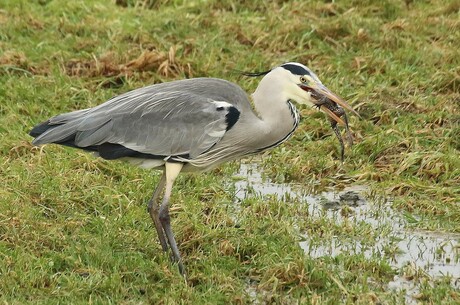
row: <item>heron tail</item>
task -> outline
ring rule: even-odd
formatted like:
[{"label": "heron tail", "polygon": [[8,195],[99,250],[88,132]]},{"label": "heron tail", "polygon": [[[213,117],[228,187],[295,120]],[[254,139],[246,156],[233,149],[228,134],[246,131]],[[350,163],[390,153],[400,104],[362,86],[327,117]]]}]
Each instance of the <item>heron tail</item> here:
[{"label": "heron tail", "polygon": [[74,141],[78,125],[79,125],[84,118],[84,116],[89,110],[85,109],[72,112],[61,114],[54,117],[33,127],[29,134],[30,135],[35,138],[31,144],[37,145],[53,143],[75,147]]}]

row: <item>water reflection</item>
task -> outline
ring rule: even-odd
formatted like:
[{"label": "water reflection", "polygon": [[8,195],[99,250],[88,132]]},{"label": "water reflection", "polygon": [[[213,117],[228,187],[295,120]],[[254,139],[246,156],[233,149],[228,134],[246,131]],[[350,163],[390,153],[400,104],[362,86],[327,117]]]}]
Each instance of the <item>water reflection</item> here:
[{"label": "water reflection", "polygon": [[[453,234],[410,230],[405,219],[402,214],[391,209],[391,202],[374,202],[368,197],[369,189],[365,186],[353,186],[338,192],[326,192],[316,195],[309,195],[302,191],[300,185],[275,183],[267,178],[263,178],[261,171],[255,164],[241,164],[240,169],[236,176],[243,178],[235,183],[237,201],[243,200],[248,196],[277,196],[279,200],[294,199],[307,204],[311,217],[327,217],[339,224],[346,220],[356,224],[363,221],[374,229],[382,232],[379,236],[374,245],[364,245],[357,240],[334,237],[328,240],[323,239],[319,242],[305,235],[305,239],[298,244],[310,257],[335,256],[342,254],[361,254],[368,258],[375,256],[388,258],[389,263],[403,274],[403,269],[409,266],[415,269],[423,270],[426,274],[433,278],[444,276],[452,276],[452,286],[460,287],[460,234]],[[391,289],[405,289],[408,294],[418,293],[417,287],[402,276],[396,276],[393,282],[388,283]],[[353,211],[346,216],[342,216],[341,212],[344,207]],[[388,249],[393,249],[390,254]]]}]

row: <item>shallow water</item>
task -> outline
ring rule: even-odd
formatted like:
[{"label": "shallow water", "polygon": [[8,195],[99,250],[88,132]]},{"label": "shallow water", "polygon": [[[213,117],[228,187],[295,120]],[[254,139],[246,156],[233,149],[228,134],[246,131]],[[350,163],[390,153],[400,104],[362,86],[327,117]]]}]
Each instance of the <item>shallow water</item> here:
[{"label": "shallow water", "polygon": [[[407,279],[407,268],[416,272],[423,272],[432,279],[450,275],[452,285],[460,289],[460,234],[454,234],[416,230],[409,230],[408,222],[402,214],[392,209],[390,200],[372,200],[367,186],[353,186],[338,192],[332,191],[314,195],[307,194],[301,190],[299,185],[274,183],[270,179],[262,177],[262,171],[254,164],[241,164],[240,171],[235,175],[244,179],[235,182],[236,196],[239,201],[250,195],[249,192],[258,196],[276,196],[281,200],[288,198],[307,203],[311,217],[327,217],[339,224],[345,220],[340,211],[345,207],[353,213],[347,213],[346,219],[355,223],[364,222],[373,228],[382,232],[375,244],[363,246],[358,240],[345,240],[334,237],[329,240],[321,240],[321,243],[315,242],[309,236],[305,235],[305,239],[298,244],[309,256],[316,258],[326,256],[332,257],[342,254],[361,254],[368,258],[374,256],[387,257],[391,266],[398,270],[398,274],[392,282],[388,283],[388,288],[397,290],[405,289],[407,303],[415,303],[411,296],[419,292],[417,284]],[[389,246],[393,249],[391,257],[386,252]]]}]

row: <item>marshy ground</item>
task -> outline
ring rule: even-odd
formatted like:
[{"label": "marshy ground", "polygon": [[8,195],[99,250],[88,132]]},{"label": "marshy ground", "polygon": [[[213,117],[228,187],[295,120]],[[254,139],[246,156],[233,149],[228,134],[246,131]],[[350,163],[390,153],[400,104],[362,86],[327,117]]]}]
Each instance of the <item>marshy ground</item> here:
[{"label": "marshy ground", "polygon": [[[259,1],[117,1],[3,0],[0,9],[0,303],[9,304],[176,304],[274,304],[460,304],[460,47],[460,6],[458,1]],[[356,144],[346,150],[345,162],[341,164],[338,143],[325,116],[309,106],[301,108],[302,122],[292,138],[277,149],[252,159],[229,163],[205,175],[183,175],[178,179],[172,201],[173,226],[189,275],[186,283],[161,250],[145,205],[159,178],[157,173],[133,168],[121,162],[108,162],[76,150],[56,146],[32,147],[27,133],[33,125],[59,113],[95,106],[115,95],[153,83],[188,77],[212,76],[234,81],[252,93],[259,79],[241,77],[235,70],[260,71],[287,61],[303,62],[316,72],[325,84],[353,105],[363,118],[349,117]]]}]

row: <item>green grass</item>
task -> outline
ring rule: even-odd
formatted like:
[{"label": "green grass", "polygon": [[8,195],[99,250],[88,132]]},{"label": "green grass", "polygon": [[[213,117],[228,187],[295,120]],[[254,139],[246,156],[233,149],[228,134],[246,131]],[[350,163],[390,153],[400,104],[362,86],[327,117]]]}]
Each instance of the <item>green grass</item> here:
[{"label": "green grass", "polygon": [[[327,86],[350,102],[364,119],[350,118],[357,143],[347,151],[345,164],[338,162],[339,147],[326,118],[312,108],[301,108],[303,119],[293,139],[263,156],[263,170],[276,182],[296,182],[313,191],[356,184],[368,184],[377,195],[394,198],[393,208],[411,217],[413,228],[460,233],[460,48],[460,6],[457,1],[336,1],[330,4],[317,1],[172,1],[116,1],[3,0],[0,5],[0,303],[7,304],[177,304],[244,304],[253,302],[287,304],[404,303],[404,293],[389,290],[387,284],[395,275],[386,258],[343,255],[333,258],[310,258],[298,247],[299,229],[314,236],[357,236],[370,243],[379,236],[354,223],[339,227],[326,220],[311,220],[302,202],[284,202],[255,196],[241,201],[241,211],[233,211],[234,191],[231,178],[239,164],[229,163],[206,175],[186,175],[179,177],[173,197],[173,225],[189,274],[187,284],[160,248],[145,205],[158,179],[158,174],[127,166],[120,162],[107,162],[75,150],[54,146],[32,147],[27,132],[35,124],[59,113],[94,106],[113,96],[148,84],[189,77],[212,76],[235,81],[251,93],[259,80],[240,77],[234,70],[263,70],[287,61],[300,61],[313,69]],[[443,279],[435,282],[422,282],[417,301],[428,304],[452,304],[460,302],[460,292]],[[230,215],[237,213],[237,223]]]}]

